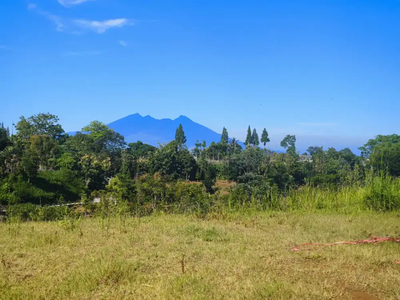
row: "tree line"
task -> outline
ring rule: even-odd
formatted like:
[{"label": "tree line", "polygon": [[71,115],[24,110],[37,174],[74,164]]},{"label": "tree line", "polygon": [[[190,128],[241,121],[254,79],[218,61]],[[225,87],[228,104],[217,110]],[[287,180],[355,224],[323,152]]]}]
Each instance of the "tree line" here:
[{"label": "tree line", "polygon": [[71,202],[89,198],[103,191],[113,191],[126,200],[146,197],[148,189],[152,190],[152,197],[168,198],[166,188],[178,182],[199,182],[204,192],[211,195],[219,192],[216,183],[219,178],[237,183],[231,192],[244,195],[249,199],[258,195],[265,195],[272,190],[281,193],[300,188],[305,185],[334,188],[356,184],[361,185],[366,183],[368,172],[379,174],[383,172],[389,176],[400,177],[400,136],[395,134],[386,136],[380,135],[370,140],[360,148],[362,156],[357,156],[348,148],[338,150],[331,148],[326,150],[318,146],[309,147],[306,154],[312,159],[303,160],[296,150],[296,137],[288,134],[281,142],[281,146],[286,149],[286,153],[276,153],[265,148],[270,139],[267,130],[263,130],[260,139],[256,129],[248,128],[244,147],[234,138],[229,137],[228,130],[224,127],[222,131],[221,140],[208,145],[204,142],[197,141],[193,149],[188,149],[184,129],[181,125],[177,128],[174,141],[156,147],[139,142],[126,144],[124,137],[99,121],[94,121],[73,135],[68,135],[59,123],[58,117],[49,113],[41,113],[28,118],[22,117],[16,125],[16,133],[12,134],[0,123],[0,204],[5,205],[21,203],[49,204]]}]

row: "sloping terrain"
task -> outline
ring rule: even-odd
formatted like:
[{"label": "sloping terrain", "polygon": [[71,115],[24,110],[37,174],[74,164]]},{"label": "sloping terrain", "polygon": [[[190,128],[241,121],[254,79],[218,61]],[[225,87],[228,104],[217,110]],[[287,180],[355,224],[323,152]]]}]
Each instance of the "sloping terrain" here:
[{"label": "sloping terrain", "polygon": [[181,116],[174,120],[168,119],[156,119],[150,116],[142,116],[138,114],[133,114],[108,124],[108,126],[124,136],[127,143],[141,141],[148,144],[156,146],[160,143],[169,142],[175,138],[175,132],[179,125],[182,124],[187,140],[187,146],[190,148],[195,146],[196,140],[202,141],[205,140],[208,146],[212,141],[219,142],[221,138],[221,134],[215,132],[208,128],[193,121],[185,116]]}]

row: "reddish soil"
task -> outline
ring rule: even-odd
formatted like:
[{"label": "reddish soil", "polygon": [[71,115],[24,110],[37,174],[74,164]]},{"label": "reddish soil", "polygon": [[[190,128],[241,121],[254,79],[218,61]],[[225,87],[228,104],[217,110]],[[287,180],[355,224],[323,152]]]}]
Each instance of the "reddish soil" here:
[{"label": "reddish soil", "polygon": [[364,292],[354,292],[352,293],[351,294],[353,299],[356,300],[378,300],[380,299],[376,297],[371,295]]}]

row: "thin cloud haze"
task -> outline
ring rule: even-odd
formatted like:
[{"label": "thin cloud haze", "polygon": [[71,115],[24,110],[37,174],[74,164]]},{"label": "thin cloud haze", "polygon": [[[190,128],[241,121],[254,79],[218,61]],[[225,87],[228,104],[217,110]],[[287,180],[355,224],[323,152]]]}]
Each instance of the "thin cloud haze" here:
[{"label": "thin cloud haze", "polygon": [[34,3],[29,3],[27,7],[28,10],[32,10],[36,12],[40,15],[53,22],[56,26],[56,30],[61,32],[64,31],[65,27],[65,22],[62,17],[55,15],[37,8],[37,5]]},{"label": "thin cloud haze", "polygon": [[53,22],[56,26],[56,30],[60,32],[65,32],[75,34],[82,34],[88,31],[91,31],[96,33],[101,34],[105,32],[109,29],[115,28],[119,28],[128,25],[133,25],[133,22],[126,18],[110,19],[102,21],[81,19],[71,19],[62,17],[48,12],[37,8],[36,4],[30,3],[28,6],[28,10],[33,10],[47,19]]},{"label": "thin cloud haze", "polygon": [[45,11],[38,10],[38,13],[45,17],[49,20],[53,22],[56,26],[56,30],[60,32],[61,32],[65,31],[66,27],[64,20],[60,17],[56,15],[51,14]]},{"label": "thin cloud haze", "polygon": [[93,0],[57,0],[59,4],[67,8],[70,7],[77,5],[82,4],[89,1],[95,1]]},{"label": "thin cloud haze", "polygon": [[122,18],[118,19],[113,19],[102,21],[97,21],[81,19],[79,20],[73,20],[74,24],[79,27],[81,28],[90,30],[100,34],[105,32],[107,29],[122,27],[130,24],[129,20],[125,18]]},{"label": "thin cloud haze", "polygon": [[128,46],[127,42],[123,40],[119,40],[118,42],[121,46],[126,47]]},{"label": "thin cloud haze", "polygon": [[103,52],[99,51],[67,51],[60,54],[63,56],[94,56],[103,54]]},{"label": "thin cloud haze", "polygon": [[320,122],[314,122],[316,123],[310,122],[299,122],[301,123],[297,123],[297,125],[304,126],[335,126],[339,124],[336,123],[332,123],[326,122],[328,123]]}]

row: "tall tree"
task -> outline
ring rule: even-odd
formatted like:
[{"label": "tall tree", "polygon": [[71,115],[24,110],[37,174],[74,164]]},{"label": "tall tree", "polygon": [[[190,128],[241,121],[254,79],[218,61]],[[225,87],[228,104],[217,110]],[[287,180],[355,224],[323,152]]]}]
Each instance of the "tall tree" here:
[{"label": "tall tree", "polygon": [[197,168],[197,164],[196,161],[191,154],[187,149],[184,149],[178,153],[178,169],[180,174],[179,175],[186,180],[195,180]]},{"label": "tall tree", "polygon": [[240,153],[240,163],[242,164],[241,168],[244,173],[257,173],[260,166],[264,157],[263,152],[261,149],[255,147],[251,147],[246,149]]},{"label": "tall tree", "polygon": [[21,172],[26,178],[28,182],[37,175],[39,167],[39,157],[37,152],[33,151],[28,148],[24,153],[21,160]]},{"label": "tall tree", "polygon": [[9,130],[3,127],[5,126],[1,123],[0,126],[0,151],[1,151],[6,148],[6,147],[10,145]]},{"label": "tall tree", "polygon": [[86,187],[92,190],[99,189],[103,189],[108,182],[113,176],[108,176],[111,168],[111,161],[110,157],[101,156],[97,154],[89,154],[83,155],[80,159],[79,164],[81,167],[81,173],[83,174]]},{"label": "tall tree", "polygon": [[313,156],[314,155],[321,152],[322,150],[323,152],[323,147],[321,146],[322,147],[314,146],[310,146],[309,148],[308,146],[307,152],[311,155]]},{"label": "tall tree", "polygon": [[224,127],[223,126],[222,136],[221,134],[221,139],[220,143],[225,146],[227,146],[229,141],[229,137],[227,129]]},{"label": "tall tree", "polygon": [[248,127],[247,134],[245,142],[245,145],[248,146],[252,144],[252,133],[250,125]]},{"label": "tall tree", "polygon": [[400,143],[380,143],[382,144],[375,145],[373,151],[370,155],[370,163],[375,170],[389,173],[390,175],[398,177],[400,176]]},{"label": "tall tree", "polygon": [[46,135],[33,135],[28,142],[30,142],[29,147],[32,152],[37,154],[38,159],[39,163],[39,170],[52,170],[52,162],[54,162],[55,158],[59,156],[58,151],[60,147],[57,147],[55,140],[50,137]]},{"label": "tall tree", "polygon": [[64,133],[64,131],[59,123],[58,125],[59,118],[57,116],[47,113],[48,114],[42,113],[32,116],[27,119],[22,116],[16,126],[17,132],[18,130],[17,136],[26,140],[29,140],[30,137],[34,135],[45,135],[55,139],[61,138]]},{"label": "tall tree", "polygon": [[2,175],[4,178],[10,174],[16,174],[19,170],[21,166],[21,161],[24,154],[23,153],[23,147],[19,145],[21,143],[17,142],[16,145],[11,146],[7,147],[1,151],[0,152],[0,179]]},{"label": "tall tree", "polygon": [[175,140],[177,143],[179,150],[181,150],[186,142],[187,141],[183,128],[182,124],[180,124],[176,131],[175,136]]},{"label": "tall tree", "polygon": [[92,121],[89,125],[82,128],[82,132],[85,132],[90,139],[87,143],[89,147],[93,152],[98,153],[106,152],[110,153],[114,153],[125,146],[124,138],[121,134],[117,133],[112,129],[103,123],[98,121]]},{"label": "tall tree", "polygon": [[159,149],[150,155],[149,161],[150,169],[152,173],[159,173],[162,175],[166,175],[170,176],[175,179],[179,178],[189,180],[195,180],[197,166],[196,161],[187,149],[183,149],[179,150],[178,145],[176,141],[172,141],[165,145],[161,145]]},{"label": "tall tree", "polygon": [[50,170],[60,154],[60,145],[65,141],[66,137],[62,128],[58,122],[59,120],[57,116],[47,113],[41,113],[32,116],[27,119],[22,116],[16,126],[17,131],[16,138],[18,140],[22,143],[24,150],[27,155],[27,158],[22,160],[23,164],[25,165],[24,170],[29,170],[24,173],[31,174],[27,177],[32,178],[34,168],[38,165],[39,170]]},{"label": "tall tree", "polygon": [[216,160],[218,159],[219,153],[218,144],[216,144],[213,140],[209,146],[206,151],[207,152],[207,156],[209,159]]},{"label": "tall tree", "polygon": [[193,155],[197,158],[199,157],[202,151],[201,152],[202,143],[201,143],[197,140],[196,139],[195,147],[192,151]]},{"label": "tall tree", "polygon": [[252,144],[257,147],[258,145],[259,147],[259,143],[260,143],[258,134],[255,128],[253,129],[252,138]]},{"label": "tall tree", "polygon": [[134,158],[139,158],[137,159],[144,158],[148,158],[150,154],[151,153],[156,151],[158,149],[154,146],[147,144],[142,143],[144,142],[138,141],[134,143],[129,143],[128,145],[130,153],[132,154]]},{"label": "tall tree", "polygon": [[261,142],[263,143],[265,149],[266,143],[270,142],[270,141],[267,130],[264,127],[261,138]]},{"label": "tall tree", "polygon": [[290,154],[294,156],[296,155],[296,146],[295,148],[296,139],[295,135],[287,135],[281,142],[280,146],[286,149],[288,154]]},{"label": "tall tree", "polygon": [[343,159],[353,168],[356,163],[358,159],[357,155],[355,155],[349,148],[345,148],[341,150],[340,149],[339,153],[342,159]]},{"label": "tall tree", "polygon": [[400,143],[400,136],[396,134],[391,134],[393,135],[379,135],[374,139],[370,139],[364,146],[359,148],[361,152],[361,156],[367,158],[373,153],[374,147],[380,144],[393,144]]},{"label": "tall tree", "polygon": [[216,179],[217,173],[217,169],[215,165],[210,163],[206,160],[201,158],[198,162],[197,175],[197,180],[201,180],[202,183],[205,187],[207,192],[211,193],[214,192],[213,186],[214,186]]},{"label": "tall tree", "polygon": [[228,150],[228,155],[232,155],[240,153],[240,152],[242,149],[242,148],[238,142],[235,138],[234,139],[233,137],[228,146],[227,152]]}]

